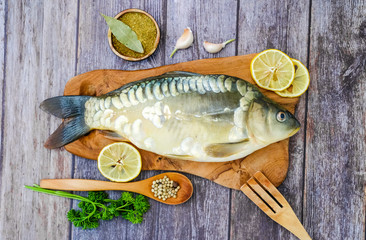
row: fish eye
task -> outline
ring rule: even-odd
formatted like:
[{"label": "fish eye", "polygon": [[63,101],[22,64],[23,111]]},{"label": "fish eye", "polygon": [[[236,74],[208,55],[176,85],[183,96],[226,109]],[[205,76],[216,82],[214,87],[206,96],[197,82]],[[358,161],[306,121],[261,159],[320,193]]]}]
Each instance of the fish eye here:
[{"label": "fish eye", "polygon": [[277,120],[280,122],[284,122],[286,120],[286,116],[285,112],[279,111],[277,114]]}]

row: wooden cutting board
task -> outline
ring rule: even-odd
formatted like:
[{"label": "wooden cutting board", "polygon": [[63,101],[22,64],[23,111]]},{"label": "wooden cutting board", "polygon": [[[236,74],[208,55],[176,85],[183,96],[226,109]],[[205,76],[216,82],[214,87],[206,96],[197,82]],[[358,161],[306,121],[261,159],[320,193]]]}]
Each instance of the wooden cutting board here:
[{"label": "wooden cutting board", "polygon": [[[235,189],[239,189],[256,171],[262,171],[270,180],[274,185],[278,186],[282,183],[286,176],[288,168],[288,146],[289,140],[288,139],[273,144],[261,149],[242,159],[228,162],[214,163],[205,163],[172,159],[149,152],[141,150],[141,154],[143,163],[143,170],[169,170],[185,172],[206,178],[224,186]],[[127,83],[152,76],[160,75],[166,72],[173,71],[189,71],[204,74],[224,74],[238,77],[253,83],[249,69],[250,63],[255,54],[222,58],[205,59],[169,65],[151,69],[133,71],[113,70],[97,70],[78,75],[69,80],[65,86],[64,95],[87,95],[98,96],[106,93],[118,88]],[[113,141],[104,137],[99,131],[92,131],[92,132],[76,141],[65,146],[66,150],[76,155],[86,158],[95,160],[102,148]],[[298,101],[298,98],[283,98],[270,91],[263,90],[262,92],[270,98],[287,108],[289,111],[294,112],[294,108]]]}]

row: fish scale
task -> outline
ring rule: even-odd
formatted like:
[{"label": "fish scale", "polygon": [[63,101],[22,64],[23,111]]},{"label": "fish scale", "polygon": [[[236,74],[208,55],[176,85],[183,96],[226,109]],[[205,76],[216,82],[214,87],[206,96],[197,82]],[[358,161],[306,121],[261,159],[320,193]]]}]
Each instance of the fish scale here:
[{"label": "fish scale", "polygon": [[[195,92],[197,91],[203,94],[206,92],[212,91],[216,93],[229,91],[233,92],[237,88],[233,88],[232,84],[236,82],[232,77],[227,77],[228,81],[224,84],[225,79],[225,75],[214,76],[216,75],[206,75],[208,76],[196,77],[190,79],[184,78],[169,78],[158,81],[149,81],[145,84],[146,83],[141,83],[138,85],[122,90],[122,93],[128,93],[128,95],[131,95],[132,102],[136,102],[136,99],[141,99],[138,101],[142,104],[145,100],[144,96],[140,96],[136,95],[135,89],[139,90],[141,94],[145,93],[146,96],[151,96],[151,88],[153,88],[155,93],[154,97],[158,100],[161,100],[164,95],[164,97],[175,96],[179,93]],[[244,85],[245,92],[246,90]]]},{"label": "fish scale", "polygon": [[[217,93],[231,91],[241,88],[240,93],[244,93],[247,91],[244,83],[234,87],[237,81],[233,78],[222,75],[217,76],[213,75],[207,75],[209,76],[204,76],[188,78],[176,78],[176,81],[171,78],[160,79],[156,81],[152,80],[153,98],[149,100],[159,100],[159,101],[172,96],[178,96],[172,90],[172,85],[177,86],[181,85],[181,81],[186,91],[179,92],[181,93],[187,93],[196,92],[203,96],[207,92]],[[143,103],[147,100],[143,94],[145,92],[145,87],[150,88],[149,81],[145,82],[141,82],[133,86],[129,86],[122,94],[127,94],[127,98],[123,96],[125,107],[131,107]],[[107,127],[111,120],[108,116],[111,116],[105,113],[106,109],[106,105],[109,101],[107,96],[106,100],[100,99],[100,110],[105,112],[103,113],[98,112],[96,122],[96,124],[92,124],[92,128],[98,128],[95,125],[101,124],[104,128]],[[155,126],[160,126],[162,121],[155,118]],[[209,116],[214,121],[218,121],[214,114]],[[196,116],[201,116],[201,114],[192,114]],[[228,80],[225,88],[225,80]],[[220,98],[220,96],[216,96],[212,98]],[[116,105],[115,108],[120,109]],[[99,117],[106,115],[106,117]],[[91,118],[87,117],[85,118],[89,119]],[[210,100],[209,98],[205,98]]]},{"label": "fish scale", "polygon": [[186,72],[172,72],[127,84],[120,88],[99,97],[79,96],[64,96],[46,100],[42,104],[43,109],[52,113],[58,110],[58,106],[69,108],[61,113],[72,113],[70,124],[62,125],[48,140],[48,146],[53,147],[62,146],[74,140],[93,129],[107,130],[106,137],[113,131],[113,140],[119,135],[121,139],[127,139],[140,148],[165,156],[187,160],[211,162],[222,161],[228,161],[243,157],[261,148],[290,136],[298,130],[299,124],[295,117],[285,109],[264,96],[255,86],[241,79],[225,75],[203,75]]},{"label": "fish scale", "polygon": [[[229,91],[233,92],[237,89],[243,97],[247,92],[247,84],[243,81],[238,81],[230,77],[226,77],[222,75],[217,76],[213,75],[206,75],[208,76],[194,77],[189,79],[185,78],[167,78],[154,81],[141,82],[135,85],[122,90],[120,97],[121,101],[117,98],[113,98],[112,104],[115,108],[120,109],[123,107],[130,107],[147,101],[148,100],[160,100],[172,96],[174,97],[181,93],[197,92],[200,94],[205,94],[206,92],[223,93]],[[111,97],[104,98],[100,98],[97,111],[104,111],[110,107]],[[88,101],[85,106],[88,110],[91,107]],[[154,88],[154,94],[151,94],[151,88]],[[185,87],[186,91],[182,91]],[[246,105],[242,103],[242,107]],[[97,116],[101,115],[99,112]]]}]

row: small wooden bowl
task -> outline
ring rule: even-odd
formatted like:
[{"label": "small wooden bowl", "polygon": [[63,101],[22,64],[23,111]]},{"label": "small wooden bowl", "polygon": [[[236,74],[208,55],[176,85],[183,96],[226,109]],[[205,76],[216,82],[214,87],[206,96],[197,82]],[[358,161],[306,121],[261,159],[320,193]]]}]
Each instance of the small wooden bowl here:
[{"label": "small wooden bowl", "polygon": [[154,47],[150,52],[143,56],[138,58],[126,56],[119,53],[114,47],[112,43],[112,34],[110,28],[108,31],[108,39],[109,45],[112,51],[119,57],[125,60],[132,61],[139,61],[145,59],[154,53],[159,43],[160,39],[160,30],[158,25],[154,18],[148,13],[142,10],[138,9],[127,9],[117,14],[114,18],[117,19],[123,15],[123,14],[128,13],[135,12],[144,14],[147,16],[154,22],[157,32],[156,41],[155,39]]}]

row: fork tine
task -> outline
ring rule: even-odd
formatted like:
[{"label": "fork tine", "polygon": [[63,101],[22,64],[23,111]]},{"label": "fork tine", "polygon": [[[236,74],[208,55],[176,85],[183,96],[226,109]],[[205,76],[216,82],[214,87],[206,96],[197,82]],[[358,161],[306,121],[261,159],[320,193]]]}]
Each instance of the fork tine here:
[{"label": "fork tine", "polygon": [[250,186],[265,202],[273,209],[275,213],[277,213],[281,210],[281,206],[269,195],[255,179],[252,178],[247,181],[247,182]]},{"label": "fork tine", "polygon": [[285,198],[283,196],[277,189],[268,179],[262,172],[258,171],[253,176],[254,178],[258,180],[258,182],[262,184],[262,185],[266,190],[272,194],[272,195],[282,206],[289,205]]},{"label": "fork tine", "polygon": [[[239,189],[251,200],[263,211],[271,218],[276,222],[287,229],[295,235],[302,240],[311,240],[311,238],[306,231],[289,204],[279,191],[275,187],[261,172],[257,172]],[[271,210],[276,209],[271,206],[277,206],[281,211]],[[278,204],[279,202],[282,206],[282,209]],[[267,193],[269,192],[272,196]],[[265,188],[268,192],[264,190]]]},{"label": "fork tine", "polygon": [[253,202],[263,211],[270,217],[274,215],[274,213],[256,194],[247,184],[245,184],[239,189]]}]

